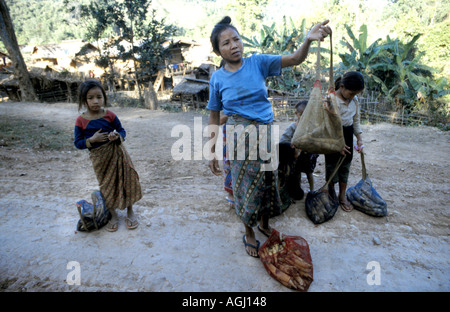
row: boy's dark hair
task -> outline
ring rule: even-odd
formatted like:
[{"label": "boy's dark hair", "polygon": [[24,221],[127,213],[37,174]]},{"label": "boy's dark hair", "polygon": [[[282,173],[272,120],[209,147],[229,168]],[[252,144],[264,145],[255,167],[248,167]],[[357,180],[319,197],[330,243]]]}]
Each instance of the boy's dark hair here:
[{"label": "boy's dark hair", "polygon": [[297,111],[299,107],[304,106],[306,107],[308,103],[308,101],[304,100],[299,102],[295,105],[296,112]]},{"label": "boy's dark hair", "polygon": [[231,19],[229,16],[225,16],[220,22],[215,25],[213,29],[210,37],[210,41],[213,49],[213,52],[217,54],[218,55],[220,55],[219,42],[219,37],[221,33],[225,30],[229,28],[233,29],[239,36],[239,33],[237,29],[232,25],[231,24]]},{"label": "boy's dark hair", "polygon": [[87,94],[89,90],[95,87],[99,87],[101,90],[104,98],[104,102],[103,104],[105,108],[107,105],[107,98],[106,93],[100,81],[93,79],[89,79],[91,80],[87,80],[80,84],[79,88],[78,97],[78,110],[80,111],[82,108],[87,102],[86,97],[87,99]]},{"label": "boy's dark hair", "polygon": [[365,85],[364,79],[363,75],[359,72],[355,71],[351,71],[344,74],[343,77],[339,77],[335,82],[335,90],[339,89],[341,85],[343,85],[345,89],[353,91],[360,91],[364,89]]}]

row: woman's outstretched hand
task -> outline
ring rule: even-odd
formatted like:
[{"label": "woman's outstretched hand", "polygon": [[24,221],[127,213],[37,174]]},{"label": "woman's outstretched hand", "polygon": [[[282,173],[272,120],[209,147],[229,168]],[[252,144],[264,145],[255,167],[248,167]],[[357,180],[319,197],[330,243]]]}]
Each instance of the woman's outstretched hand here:
[{"label": "woman's outstretched hand", "polygon": [[326,37],[332,33],[332,31],[330,27],[325,25],[329,24],[329,20],[327,20],[314,26],[308,34],[307,37],[310,41],[319,41],[317,40],[323,41]]}]

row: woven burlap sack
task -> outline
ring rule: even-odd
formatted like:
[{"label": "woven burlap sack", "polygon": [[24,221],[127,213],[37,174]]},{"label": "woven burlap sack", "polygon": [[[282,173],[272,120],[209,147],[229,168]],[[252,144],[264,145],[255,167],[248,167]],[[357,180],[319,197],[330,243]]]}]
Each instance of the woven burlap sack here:
[{"label": "woven burlap sack", "polygon": [[[338,105],[337,104],[334,86],[333,77],[332,56],[331,59],[329,89],[325,99],[322,94],[322,89],[320,81],[320,40],[319,42],[316,67],[316,80],[313,86],[308,103],[296,129],[291,143],[297,148],[312,154],[328,154],[342,151],[345,145],[342,124]],[[331,56],[332,54],[332,43],[330,34]]]}]

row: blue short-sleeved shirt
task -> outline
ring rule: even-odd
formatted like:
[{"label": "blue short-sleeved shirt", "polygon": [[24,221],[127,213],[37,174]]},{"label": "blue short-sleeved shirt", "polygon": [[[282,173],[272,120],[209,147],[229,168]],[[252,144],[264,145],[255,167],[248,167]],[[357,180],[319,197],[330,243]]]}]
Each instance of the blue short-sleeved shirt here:
[{"label": "blue short-sleeved shirt", "polygon": [[222,67],[218,71],[214,72],[210,80],[210,91],[207,109],[215,111],[223,110],[226,115],[230,116],[236,114],[245,118],[265,123],[269,123],[273,121],[273,111],[268,96],[267,88],[265,84],[267,77],[281,75],[281,55],[268,55],[262,54],[252,56],[247,58],[243,58],[243,62],[241,68],[235,72],[229,72]]}]

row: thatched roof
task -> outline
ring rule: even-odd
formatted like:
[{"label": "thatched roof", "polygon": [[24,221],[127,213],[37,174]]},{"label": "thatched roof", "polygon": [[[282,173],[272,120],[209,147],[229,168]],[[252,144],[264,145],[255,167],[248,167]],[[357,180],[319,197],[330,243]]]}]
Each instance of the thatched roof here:
[{"label": "thatched roof", "polygon": [[209,82],[204,80],[185,78],[182,82],[177,85],[173,90],[173,95],[186,94],[190,95],[194,95],[200,93],[201,91],[205,91],[209,90]]},{"label": "thatched roof", "polygon": [[202,44],[200,44],[194,40],[182,39],[176,39],[172,40],[167,40],[161,45],[166,49],[175,49],[181,47],[187,47],[198,46]]},{"label": "thatched roof", "polygon": [[68,41],[65,41],[59,44],[50,44],[34,46],[32,54],[32,59],[39,59],[60,58],[62,57],[73,58],[81,54],[85,53],[86,50],[92,50],[97,48],[91,44],[80,40],[72,40]]}]

